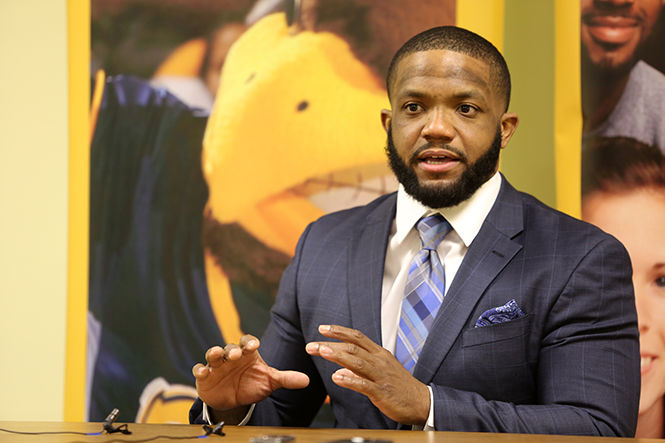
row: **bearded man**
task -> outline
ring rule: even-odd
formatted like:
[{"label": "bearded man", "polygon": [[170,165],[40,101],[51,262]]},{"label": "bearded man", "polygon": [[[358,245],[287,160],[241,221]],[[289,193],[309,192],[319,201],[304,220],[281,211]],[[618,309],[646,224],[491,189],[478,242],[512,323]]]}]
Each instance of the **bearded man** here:
[{"label": "bearded man", "polygon": [[208,349],[205,363],[193,367],[199,397],[189,413],[191,422],[219,421],[274,426],[308,426],[320,405],[329,395],[337,426],[351,428],[428,429],[458,431],[629,436],[635,433],[640,385],[638,334],[629,257],[620,242],[592,226],[551,209],[530,196],[515,190],[498,171],[499,152],[507,145],[519,122],[516,114],[509,112],[510,78],[504,58],[490,42],[467,30],[445,25],[413,36],[393,57],[386,80],[391,109],[381,111],[390,164],[401,185],[399,190],[361,207],[329,214],[308,226],[298,244],[295,256],[283,275],[269,325],[261,341],[247,334],[237,343]]}]

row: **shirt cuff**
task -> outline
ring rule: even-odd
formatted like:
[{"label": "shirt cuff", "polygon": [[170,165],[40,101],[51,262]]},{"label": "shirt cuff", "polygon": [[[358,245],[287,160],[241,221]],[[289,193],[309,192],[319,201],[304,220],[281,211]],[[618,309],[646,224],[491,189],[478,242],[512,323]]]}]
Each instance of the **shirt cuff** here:
[{"label": "shirt cuff", "polygon": [[430,402],[430,406],[429,415],[426,423],[423,430],[430,431],[435,430],[434,417],[434,404],[433,391],[431,387],[427,385],[429,392]]},{"label": "shirt cuff", "polygon": [[430,405],[429,414],[425,426],[415,426],[417,425],[412,426],[412,430],[418,430],[431,431],[435,430],[434,423],[434,408],[433,391],[431,387],[427,386],[429,393],[430,401]]},{"label": "shirt cuff", "polygon": [[[209,410],[209,406],[203,401],[203,406],[202,417],[205,422],[210,425],[214,425],[217,423],[212,423],[211,418],[212,415]],[[243,426],[247,424],[252,415],[253,411],[255,407],[255,403],[253,403],[248,411],[246,415],[241,422],[236,425],[239,426]],[[431,392],[430,395],[431,398]]]}]

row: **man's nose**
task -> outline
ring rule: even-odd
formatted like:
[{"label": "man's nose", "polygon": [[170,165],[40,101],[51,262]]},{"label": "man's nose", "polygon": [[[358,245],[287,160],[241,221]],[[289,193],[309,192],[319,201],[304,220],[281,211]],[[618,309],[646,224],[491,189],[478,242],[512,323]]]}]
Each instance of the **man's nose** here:
[{"label": "man's nose", "polygon": [[455,134],[455,130],[453,125],[450,120],[450,116],[443,110],[437,109],[432,109],[427,117],[427,120],[422,130],[422,136],[428,140],[451,140]]}]

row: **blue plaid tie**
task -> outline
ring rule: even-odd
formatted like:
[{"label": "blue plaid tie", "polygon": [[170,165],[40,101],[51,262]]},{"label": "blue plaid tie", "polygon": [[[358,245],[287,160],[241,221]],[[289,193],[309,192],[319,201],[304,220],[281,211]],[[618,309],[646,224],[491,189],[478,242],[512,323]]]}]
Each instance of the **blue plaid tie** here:
[{"label": "blue plaid tie", "polygon": [[400,318],[395,352],[395,356],[406,369],[412,372],[443,299],[445,288],[445,278],[444,269],[436,251],[437,246],[452,229],[450,225],[439,213],[420,219],[416,225],[421,238],[422,248],[413,259],[409,268]]}]

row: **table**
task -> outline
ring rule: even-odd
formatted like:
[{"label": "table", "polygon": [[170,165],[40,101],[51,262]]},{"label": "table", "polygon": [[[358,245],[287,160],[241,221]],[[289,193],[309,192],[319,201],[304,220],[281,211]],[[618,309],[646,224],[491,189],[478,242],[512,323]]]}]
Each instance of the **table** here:
[{"label": "table", "polygon": [[[199,441],[207,443],[250,443],[250,438],[265,435],[290,435],[296,438],[291,443],[325,443],[355,437],[362,437],[366,439],[387,440],[397,443],[469,443],[473,442],[520,443],[532,442],[537,443],[611,443],[660,441],[648,439],[620,439],[605,437],[588,437],[512,434],[469,433],[459,432],[407,431],[338,429],[286,428],[243,426],[224,426],[225,437],[214,435],[200,439],[196,437],[206,434],[200,425],[137,424],[129,422],[128,427],[132,435],[124,435],[120,433],[97,435],[18,435],[0,431],[0,442],[39,442],[52,443],[137,442],[141,441],[160,442],[195,442]],[[95,433],[102,430],[102,423],[25,422],[15,421],[0,422],[0,428],[26,432],[53,432],[72,431],[88,433]],[[157,436],[192,437],[187,439],[152,438]]]}]

